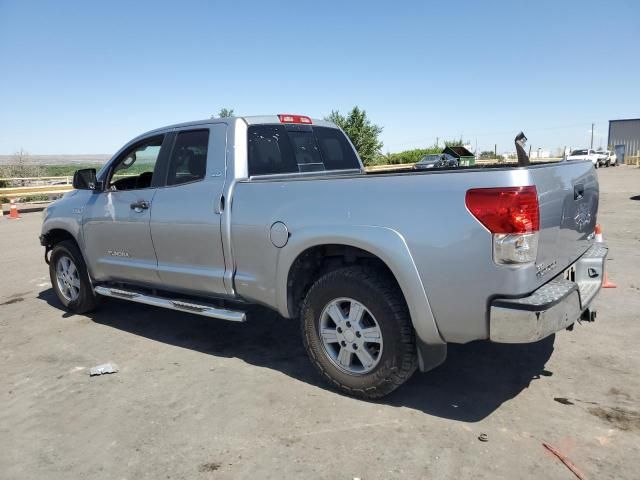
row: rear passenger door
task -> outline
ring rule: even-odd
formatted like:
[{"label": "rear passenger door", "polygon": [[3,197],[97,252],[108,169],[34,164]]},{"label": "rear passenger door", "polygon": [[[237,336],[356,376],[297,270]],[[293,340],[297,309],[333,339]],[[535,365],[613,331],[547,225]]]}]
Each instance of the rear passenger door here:
[{"label": "rear passenger door", "polygon": [[158,272],[161,282],[167,289],[202,295],[222,295],[226,293],[223,282],[225,266],[222,248],[220,202],[225,180],[227,125],[215,124],[202,127],[177,130],[167,165],[166,180],[163,187],[156,191],[151,212],[151,235],[157,259]]}]

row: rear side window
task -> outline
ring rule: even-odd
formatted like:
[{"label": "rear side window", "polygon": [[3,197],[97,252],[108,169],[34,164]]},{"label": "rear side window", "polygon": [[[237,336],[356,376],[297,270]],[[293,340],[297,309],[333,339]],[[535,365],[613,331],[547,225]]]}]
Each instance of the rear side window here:
[{"label": "rear side window", "polygon": [[259,125],[248,127],[248,159],[250,176],[260,175],[348,169],[358,169],[360,165],[353,149],[342,132],[338,129],[326,127],[315,127],[308,125]]},{"label": "rear side window", "polygon": [[167,185],[176,185],[200,180],[204,179],[206,171],[208,143],[209,143],[209,129],[203,130],[183,131],[178,133],[170,157],[167,181]]}]

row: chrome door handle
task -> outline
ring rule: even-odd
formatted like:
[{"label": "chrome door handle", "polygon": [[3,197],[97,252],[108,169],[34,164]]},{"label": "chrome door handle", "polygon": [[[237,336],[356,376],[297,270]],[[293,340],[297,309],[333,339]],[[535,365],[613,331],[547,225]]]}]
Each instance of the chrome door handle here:
[{"label": "chrome door handle", "polygon": [[136,212],[140,212],[143,210],[149,209],[150,205],[150,203],[146,201],[142,200],[138,201],[130,204],[130,208],[136,211]]}]

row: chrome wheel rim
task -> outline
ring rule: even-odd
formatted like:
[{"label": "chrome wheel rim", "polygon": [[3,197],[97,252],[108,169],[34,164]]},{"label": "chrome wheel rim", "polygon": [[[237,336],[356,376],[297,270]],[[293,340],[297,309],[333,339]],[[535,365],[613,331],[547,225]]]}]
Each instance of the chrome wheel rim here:
[{"label": "chrome wheel rim", "polygon": [[78,269],[72,259],[65,255],[63,255],[57,260],[56,267],[56,276],[58,289],[64,298],[69,301],[74,301],[78,299],[80,294],[80,282]]},{"label": "chrome wheel rim", "polygon": [[337,368],[351,375],[362,375],[370,372],[377,366],[382,356],[383,346],[382,332],[376,319],[362,303],[350,298],[339,298],[333,300],[326,305],[322,311],[319,324],[319,334],[325,352],[328,358]]}]

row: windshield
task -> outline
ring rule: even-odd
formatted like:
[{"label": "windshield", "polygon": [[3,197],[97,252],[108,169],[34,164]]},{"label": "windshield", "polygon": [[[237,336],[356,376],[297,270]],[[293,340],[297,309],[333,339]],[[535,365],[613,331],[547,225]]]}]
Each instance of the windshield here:
[{"label": "windshield", "polygon": [[573,150],[570,155],[586,155],[588,154],[588,150],[584,149],[579,149],[581,150]]}]

